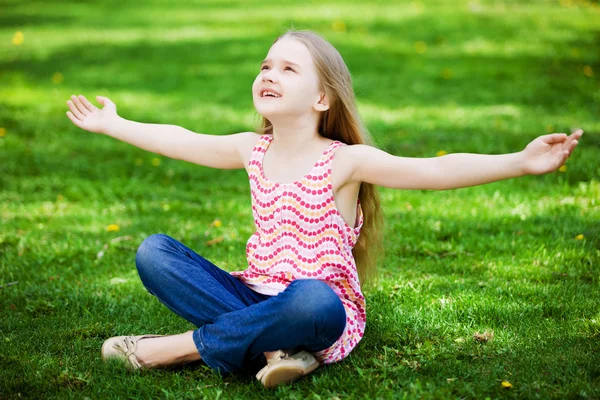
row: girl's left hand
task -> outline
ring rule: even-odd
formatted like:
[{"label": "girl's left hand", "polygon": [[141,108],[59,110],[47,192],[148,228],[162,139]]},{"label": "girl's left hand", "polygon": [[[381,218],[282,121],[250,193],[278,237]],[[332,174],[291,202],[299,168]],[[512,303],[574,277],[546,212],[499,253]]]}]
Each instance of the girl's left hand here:
[{"label": "girl's left hand", "polygon": [[540,136],[527,145],[522,152],[524,173],[528,174],[539,175],[555,171],[564,164],[578,143],[578,139],[583,135],[583,129],[578,129],[569,136],[564,133],[556,133]]}]

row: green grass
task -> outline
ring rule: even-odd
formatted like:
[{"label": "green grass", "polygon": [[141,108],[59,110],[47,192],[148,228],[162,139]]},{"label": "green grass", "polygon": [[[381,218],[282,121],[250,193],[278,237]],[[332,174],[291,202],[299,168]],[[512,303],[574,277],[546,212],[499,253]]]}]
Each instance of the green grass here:
[{"label": "green grass", "polygon": [[[597,1],[519,1],[356,2],[352,1],[272,2],[237,1],[151,2],[40,3],[4,0],[0,20],[0,126],[6,129],[0,140],[0,359],[0,398],[436,398],[600,398],[600,166],[600,58],[600,9]],[[381,189],[387,223],[385,259],[380,262],[381,280],[365,290],[369,314],[365,338],[344,362],[324,367],[289,386],[267,391],[249,374],[221,378],[203,365],[133,373],[100,359],[100,345],[109,336],[146,333],[175,334],[195,328],[146,292],[135,270],[135,250],[144,238],[154,233],[168,233],[228,271],[245,268],[245,242],[253,230],[248,181],[244,170],[219,171],[160,157],[116,140],[77,129],[65,115],[70,94],[106,95],[116,102],[120,116],[138,121],[180,125],[197,132],[224,134],[252,129],[256,120],[249,88],[273,39],[291,25],[318,31],[340,50],[354,77],[359,109],[380,147],[396,156],[433,157],[439,151],[495,154],[519,151],[538,135],[582,127],[586,132],[563,172],[519,178],[450,191],[405,191]],[[488,342],[474,340],[474,333],[493,332]],[[10,43],[17,30],[25,36],[21,46]],[[225,240],[211,247],[205,243],[221,235]],[[119,224],[119,232],[107,232],[109,224]],[[218,217],[224,224],[218,228],[210,224]]]}]

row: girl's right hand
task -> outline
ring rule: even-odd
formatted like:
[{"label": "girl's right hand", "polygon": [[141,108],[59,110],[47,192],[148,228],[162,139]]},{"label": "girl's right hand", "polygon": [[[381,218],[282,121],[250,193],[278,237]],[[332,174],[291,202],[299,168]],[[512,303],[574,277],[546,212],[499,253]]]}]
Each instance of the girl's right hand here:
[{"label": "girl's right hand", "polygon": [[70,100],[66,102],[71,111],[67,111],[67,115],[72,122],[81,129],[96,133],[105,133],[109,127],[118,117],[116,110],[116,105],[106,97],[96,96],[97,101],[104,106],[101,110],[92,104],[82,95],[77,96],[72,95]]}]

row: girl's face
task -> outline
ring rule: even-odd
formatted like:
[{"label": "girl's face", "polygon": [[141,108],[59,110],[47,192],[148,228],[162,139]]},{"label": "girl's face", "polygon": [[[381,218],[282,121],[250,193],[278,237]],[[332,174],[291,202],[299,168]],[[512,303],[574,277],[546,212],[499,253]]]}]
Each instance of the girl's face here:
[{"label": "girl's face", "polygon": [[268,119],[279,116],[303,116],[312,112],[325,111],[327,107],[326,103],[319,103],[323,95],[319,88],[317,72],[309,51],[300,41],[288,38],[284,38],[276,42],[270,49],[265,60],[260,64],[260,71],[252,86],[253,102],[258,113]]}]

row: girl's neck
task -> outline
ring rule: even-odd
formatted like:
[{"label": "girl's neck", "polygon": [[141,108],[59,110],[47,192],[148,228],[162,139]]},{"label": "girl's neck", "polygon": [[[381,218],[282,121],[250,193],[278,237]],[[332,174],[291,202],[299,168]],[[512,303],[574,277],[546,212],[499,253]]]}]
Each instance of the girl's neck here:
[{"label": "girl's neck", "polygon": [[315,126],[311,124],[305,124],[300,126],[286,125],[285,127],[273,125],[273,142],[269,147],[274,147],[276,151],[280,156],[297,155],[299,149],[309,149],[313,147],[316,142],[320,142],[324,139],[318,132]]}]

